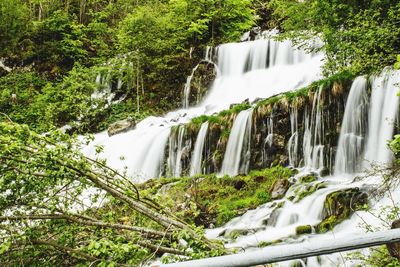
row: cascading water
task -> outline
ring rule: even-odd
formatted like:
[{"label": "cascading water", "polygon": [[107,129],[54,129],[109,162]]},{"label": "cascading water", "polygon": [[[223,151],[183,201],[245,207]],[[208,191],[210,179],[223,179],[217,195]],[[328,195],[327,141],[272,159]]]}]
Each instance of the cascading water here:
[{"label": "cascading water", "polygon": [[272,113],[271,115],[267,120],[267,136],[264,141],[263,146],[262,154],[263,158],[263,162],[265,162],[267,159],[269,155],[268,150],[272,147],[274,135],[273,130],[274,130],[273,115]]},{"label": "cascading water", "polygon": [[197,174],[202,174],[202,168],[201,166],[204,147],[204,145],[208,129],[209,124],[210,123],[206,122],[201,125],[201,126],[198,134],[192,156],[190,170],[190,176],[193,176]]},{"label": "cascading water", "polygon": [[304,166],[306,170],[314,170],[319,172],[323,170],[324,166],[324,144],[323,140],[324,136],[323,119],[323,114],[321,108],[321,100],[322,88],[319,88],[318,92],[315,92],[314,94],[312,110],[310,115],[307,109],[304,116],[304,122],[305,128],[303,140],[303,150]]},{"label": "cascading water", "polygon": [[[218,71],[216,79],[202,102],[195,107],[183,109],[168,113],[163,118],[149,117],[139,123],[134,130],[109,137],[105,132],[94,135],[95,139],[84,151],[87,155],[95,157],[95,146],[100,145],[104,147],[104,152],[100,157],[106,158],[110,166],[123,171],[127,168],[127,174],[134,179],[146,179],[163,175],[163,163],[159,164],[158,159],[164,160],[164,151],[168,141],[168,136],[165,137],[165,133],[169,133],[172,126],[188,122],[194,117],[206,114],[211,114],[229,108],[232,103],[240,103],[247,99],[252,101],[258,98],[266,98],[276,94],[304,87],[321,78],[322,54],[308,54],[302,50],[295,49],[289,41],[281,42],[265,39],[255,41],[225,44],[213,50],[207,48],[205,60],[212,61],[215,57]],[[267,64],[260,63],[260,57],[264,57],[268,57],[263,59]],[[151,151],[155,154],[149,157],[147,151]],[[159,148],[151,149],[156,142]],[[120,159],[122,155],[125,159],[122,163]]]},{"label": "cascading water", "polygon": [[252,123],[251,124],[253,109],[249,109],[240,112],[235,120],[230,133],[226,150],[220,174],[233,176],[239,173],[247,173],[249,165],[250,143],[250,139]]},{"label": "cascading water", "polygon": [[[191,73],[187,78],[186,82],[184,86],[183,107],[184,109],[188,109],[190,107],[190,103],[189,98],[190,100],[191,86],[192,80],[196,72],[202,63],[212,64],[217,67],[216,68],[218,71],[218,68],[214,62],[213,63],[214,50],[211,46],[207,46],[204,59],[193,68]],[[199,102],[200,98],[200,92],[198,92],[197,97],[197,101],[196,105]]]},{"label": "cascading water", "polygon": [[[317,240],[322,243],[328,243],[337,238],[352,234],[365,232],[359,224],[379,226],[382,222],[368,212],[358,211],[331,231],[324,234],[309,234],[295,237],[297,226],[308,225],[315,225],[321,222],[324,203],[328,194],[336,191],[353,188],[369,188],[377,183],[380,179],[355,180],[346,178],[342,180],[342,176],[356,176],[355,172],[366,170],[361,163],[366,155],[370,155],[369,161],[389,162],[391,157],[386,144],[393,136],[393,123],[399,111],[399,105],[397,93],[399,92],[400,71],[385,70],[381,75],[372,78],[372,94],[368,97],[367,82],[366,77],[359,77],[355,79],[350,90],[343,119],[336,157],[335,175],[322,178],[310,183],[304,184],[300,182],[302,177],[310,172],[317,172],[320,167],[320,163],[316,164],[312,154],[316,151],[319,158],[319,151],[314,149],[314,145],[320,146],[324,143],[318,140],[323,132],[322,126],[317,126],[321,119],[317,104],[321,96],[320,91],[315,94],[313,101],[313,110],[310,115],[305,112],[305,127],[305,147],[304,156],[309,156],[308,167],[300,169],[300,173],[294,177],[295,184],[291,186],[283,199],[270,202],[263,205],[254,210],[250,210],[240,217],[235,218],[222,227],[208,230],[207,235],[211,238],[226,238],[227,248],[254,249],[263,243],[279,240],[286,242],[306,242],[311,239]],[[325,256],[309,258],[301,262],[302,266],[318,267],[353,266],[351,262],[347,262],[340,253]],[[384,198],[375,203],[371,203],[372,210],[379,212],[380,208],[395,203],[400,203],[400,193],[390,198]],[[299,201],[296,200],[296,191],[305,186],[311,187],[318,184],[324,184],[322,188],[304,198]],[[295,123],[296,109],[292,109],[291,116],[292,131],[291,144],[288,148],[293,147],[294,137],[297,127]],[[234,241],[228,238],[233,231],[246,234],[238,236]],[[290,267],[295,261],[287,261],[276,265]],[[368,134],[365,130],[369,124]]]},{"label": "cascading water", "polygon": [[167,163],[168,165],[168,172],[171,176],[175,177],[179,177],[181,174],[182,170],[182,166],[181,162],[183,153],[188,150],[186,145],[184,141],[185,131],[185,127],[182,126],[184,125],[178,125],[178,130],[174,133],[178,135],[177,136],[176,138],[174,134],[170,134],[169,143],[169,155]]},{"label": "cascading water", "polygon": [[367,125],[368,105],[367,82],[366,77],[359,77],[354,80],[346,104],[346,109],[344,115],[337,149],[335,165],[335,175],[344,174],[352,174],[361,171],[361,167],[364,144],[364,139]]},{"label": "cascading water", "polygon": [[369,116],[369,124],[368,133],[365,151],[365,158],[368,165],[372,163],[387,163],[391,161],[392,157],[391,152],[387,146],[387,141],[392,138],[395,120],[398,114],[399,98],[398,96],[400,79],[399,72],[395,72],[386,70],[383,74],[377,77],[371,77],[372,89]]},{"label": "cascading water", "polygon": [[299,135],[298,130],[298,112],[297,107],[293,107],[291,113],[290,112],[291,132],[291,136],[288,142],[288,149],[289,165],[292,167],[296,167],[298,163],[298,139]]},{"label": "cascading water", "polygon": [[[325,187],[298,201],[293,196],[295,189],[303,186],[299,179],[308,172],[321,172],[324,168],[325,145],[324,113],[322,109],[323,95],[322,88],[314,93],[311,111],[307,107],[304,113],[304,136],[301,137],[297,109],[291,109],[291,136],[288,144],[289,164],[294,167],[302,166],[301,171],[293,180],[294,184],[283,199],[270,202],[246,213],[220,228],[209,230],[208,236],[213,237],[238,229],[245,229],[248,234],[239,237],[234,241],[229,241],[228,247],[255,248],[262,242],[281,240],[288,241],[294,238],[296,227],[300,225],[314,225],[320,221],[324,201],[329,193],[345,188],[364,187],[364,181],[354,182],[350,179],[341,179],[341,175],[348,175],[363,170],[368,164],[359,163],[364,159],[368,162],[390,162],[391,154],[386,145],[393,133],[393,123],[398,112],[398,100],[396,83],[400,83],[400,73],[387,70],[382,74],[372,79],[372,94],[368,102],[365,87],[365,78],[357,78],[352,86],[347,102],[337,149],[335,176],[320,178],[309,185],[323,183]],[[184,127],[178,125],[188,122],[191,118],[204,114],[212,114],[223,109],[229,108],[230,104],[272,96],[276,94],[306,86],[321,77],[320,72],[322,54],[307,54],[303,51],[294,49],[289,41],[281,42],[265,39],[255,41],[222,45],[215,50],[207,49],[205,59],[211,61],[216,58],[219,72],[207,96],[197,107],[189,108],[188,100],[185,108],[168,114],[162,118],[150,117],[139,123],[134,130],[110,137],[104,132],[96,135],[93,143],[84,150],[87,155],[95,156],[95,145],[104,145],[104,153],[99,156],[106,158],[109,165],[120,170],[126,169],[128,175],[137,180],[143,180],[165,174],[165,149],[169,139],[169,169],[172,175],[179,176],[182,172],[181,160],[186,146],[183,136]],[[250,152],[250,143],[252,108],[239,113],[231,130],[220,174],[234,175],[248,172],[248,156]],[[201,159],[209,124],[204,123],[198,134],[191,161],[190,175],[201,173]],[[336,226],[332,232],[319,236],[331,239],[335,237],[359,231],[357,224],[360,220],[353,216],[350,220]],[[303,265],[312,266],[334,266],[343,262],[339,257],[309,258]],[[273,122],[270,117],[267,136],[263,146],[271,146],[273,138]],[[320,237],[314,235],[302,235],[298,241]],[[299,155],[299,144],[302,138],[303,165]],[[185,95],[189,95],[191,78],[188,79]],[[173,126],[179,127],[177,131],[171,130]],[[361,212],[357,212],[357,216],[366,216]],[[281,266],[289,266],[290,263],[282,263]],[[178,134],[177,138],[172,138],[172,134]],[[368,116],[367,132],[365,121]]]}]

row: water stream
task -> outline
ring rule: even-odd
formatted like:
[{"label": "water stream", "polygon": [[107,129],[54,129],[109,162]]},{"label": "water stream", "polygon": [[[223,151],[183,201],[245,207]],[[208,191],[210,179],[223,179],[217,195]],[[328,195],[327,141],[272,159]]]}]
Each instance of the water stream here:
[{"label": "water stream", "polygon": [[[350,219],[343,222],[327,233],[319,235],[311,234],[296,236],[296,227],[302,225],[316,225],[321,221],[324,203],[327,195],[338,190],[355,187],[366,190],[379,181],[379,177],[365,180],[354,180],[355,176],[371,167],[372,163],[389,163],[393,157],[386,144],[393,134],[399,104],[397,95],[400,72],[386,69],[380,75],[370,78],[371,94],[368,93],[368,80],[364,77],[359,77],[353,81],[348,97],[338,140],[335,164],[333,175],[323,177],[319,175],[317,180],[310,184],[323,183],[324,187],[298,201],[294,198],[295,190],[304,186],[300,181],[302,177],[311,173],[322,174],[325,169],[324,158],[328,152],[325,142],[327,130],[324,126],[325,114],[323,108],[323,87],[313,93],[311,108],[306,108],[301,117],[297,108],[290,108],[291,136],[287,145],[290,166],[298,168],[300,173],[291,179],[293,184],[283,199],[267,203],[236,218],[219,228],[207,230],[207,237],[225,239],[227,247],[247,250],[256,249],[263,242],[306,242],[311,239],[331,240],[336,237],[362,231],[357,225],[360,221],[367,220],[371,223],[378,223],[364,212],[356,212]],[[267,38],[248,42],[224,44],[214,50],[207,49],[205,59],[211,61],[214,57],[219,70],[213,85],[201,103],[193,107],[189,107],[188,97],[190,90],[190,83],[197,67],[193,71],[187,82],[185,89],[185,108],[171,112],[162,117],[150,117],[139,123],[134,130],[110,137],[104,132],[95,135],[95,141],[84,150],[87,155],[95,156],[96,145],[104,146],[104,153],[99,156],[106,158],[110,166],[125,171],[133,180],[140,181],[160,176],[168,172],[172,176],[180,176],[182,172],[181,159],[191,146],[190,140],[185,140],[184,136],[185,128],[179,125],[189,122],[191,118],[205,114],[211,114],[227,108],[234,103],[240,103],[249,98],[250,102],[258,98],[265,98],[280,93],[303,87],[320,78],[323,54],[308,54],[301,50],[295,49],[289,41],[279,42]],[[253,108],[239,112],[235,119],[229,135],[220,174],[235,175],[248,172],[251,149],[251,137]],[[201,164],[209,128],[208,123],[203,123],[197,135],[190,161],[190,176],[203,173]],[[304,266],[314,267],[343,265],[343,258],[337,254],[318,258],[314,257],[302,262]],[[272,116],[267,120],[268,132],[263,149],[272,146],[275,122]],[[231,231],[238,231],[239,235],[233,240],[228,238]],[[370,203],[377,209],[388,200]],[[304,121],[304,129],[299,129],[299,119]],[[291,263],[281,263],[280,266],[290,266]],[[269,156],[263,151],[262,158]],[[168,145],[169,152],[164,151]],[[168,171],[164,170],[166,164]]]},{"label": "water stream", "polygon": [[[171,127],[188,122],[191,118],[206,114],[211,114],[229,108],[232,103],[240,103],[247,99],[251,101],[260,98],[266,98],[284,92],[304,87],[321,78],[322,54],[307,54],[304,50],[294,48],[289,41],[279,42],[267,39],[258,39],[260,40],[238,43],[231,43],[222,45],[213,50],[210,48],[206,50],[205,61],[215,59],[218,71],[216,79],[201,103],[192,107],[180,109],[169,113],[162,117],[149,117],[137,124],[136,128],[128,132],[108,137],[106,132],[96,134],[95,139],[84,151],[87,155],[95,157],[95,147],[101,145],[104,151],[100,156],[106,158],[110,166],[124,171],[136,181],[141,181],[162,175],[162,165],[159,161],[168,161],[165,157],[165,149],[169,139],[166,133],[170,132]],[[169,160],[170,175],[180,175],[179,162]],[[154,143],[158,143],[158,148],[154,147]],[[150,157],[148,151],[153,151]],[[186,84],[190,86],[190,81]]]}]

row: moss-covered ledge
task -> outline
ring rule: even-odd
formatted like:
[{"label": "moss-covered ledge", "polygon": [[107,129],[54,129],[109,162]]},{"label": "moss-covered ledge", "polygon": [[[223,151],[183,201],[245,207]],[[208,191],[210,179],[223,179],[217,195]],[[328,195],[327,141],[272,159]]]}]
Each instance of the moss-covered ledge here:
[{"label": "moss-covered ledge", "polygon": [[180,213],[189,223],[193,223],[199,226],[210,227],[223,225],[231,219],[272,200],[271,195],[271,189],[276,181],[289,179],[295,173],[287,168],[278,166],[258,171],[253,171],[246,175],[240,175],[233,177],[226,176],[222,177],[218,177],[214,174],[191,177],[153,179],[139,186],[143,195],[157,200],[167,206],[170,212],[175,214]]}]

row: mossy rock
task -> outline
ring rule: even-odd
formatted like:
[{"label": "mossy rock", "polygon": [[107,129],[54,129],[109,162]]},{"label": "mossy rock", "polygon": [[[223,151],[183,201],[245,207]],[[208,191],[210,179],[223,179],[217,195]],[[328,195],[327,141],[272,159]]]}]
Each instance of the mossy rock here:
[{"label": "mossy rock", "polygon": [[248,234],[249,232],[249,230],[245,229],[236,229],[229,231],[225,231],[224,233],[224,237],[226,238],[233,239],[233,240],[238,238],[240,236],[244,236]]},{"label": "mossy rock", "polygon": [[318,190],[324,188],[326,188],[326,184],[323,182],[318,182],[316,183],[311,183],[301,187],[297,188],[294,193],[295,193],[295,196],[292,196],[290,200],[294,202],[298,202],[305,198],[306,197],[312,194]]},{"label": "mossy rock", "polygon": [[326,219],[332,216],[336,216],[339,219],[344,219],[349,217],[354,211],[362,209],[368,202],[368,196],[365,192],[361,192],[359,188],[349,188],[351,189],[346,189],[330,193],[326,198],[323,211],[322,218]]},{"label": "mossy rock", "polygon": [[317,225],[315,227],[317,233],[325,233],[333,229],[335,225],[336,225],[343,221],[343,219],[339,219],[335,216],[330,216]]},{"label": "mossy rock", "polygon": [[289,267],[303,267],[304,266],[302,261],[298,260],[297,260],[289,265],[291,266]]},{"label": "mossy rock", "polygon": [[298,181],[300,183],[309,183],[317,181],[318,178],[317,177],[315,174],[309,174],[311,175],[304,176],[299,178]]},{"label": "mossy rock", "polygon": [[296,235],[309,234],[313,233],[312,232],[312,226],[310,225],[303,225],[296,227]]},{"label": "mossy rock", "polygon": [[364,192],[363,192],[358,188],[351,188],[349,189],[345,189],[328,194],[325,201],[322,216],[324,220],[315,227],[317,233],[323,233],[331,230],[338,224],[349,217],[355,211],[363,209],[368,202],[368,195]]},{"label": "mossy rock", "polygon": [[278,240],[270,241],[263,241],[257,244],[259,245],[256,246],[260,247],[260,248],[269,246],[278,244],[283,242],[283,240],[281,239],[276,239]]},{"label": "mossy rock", "polygon": [[291,185],[288,179],[279,179],[275,181],[269,191],[270,194],[272,199],[278,199],[283,198],[290,186]]}]

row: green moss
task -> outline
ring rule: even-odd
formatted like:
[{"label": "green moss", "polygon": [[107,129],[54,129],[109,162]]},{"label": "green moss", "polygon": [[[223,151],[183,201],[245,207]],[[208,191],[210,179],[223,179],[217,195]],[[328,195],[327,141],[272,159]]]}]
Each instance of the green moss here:
[{"label": "green moss", "polygon": [[269,246],[281,243],[284,241],[281,239],[276,239],[278,240],[270,241],[263,241],[257,244],[259,245],[256,246],[260,247],[260,248]]},{"label": "green moss", "polygon": [[329,231],[333,229],[335,225],[339,224],[342,220],[337,218],[336,216],[331,216],[324,220],[315,227],[317,233],[324,233]]},{"label": "green moss", "polygon": [[316,181],[317,181],[317,177],[314,175],[308,175],[306,176],[300,177],[298,181],[301,183],[310,183]]},{"label": "green moss", "polygon": [[303,263],[299,260],[297,260],[289,265],[291,266],[289,267],[303,267]]},{"label": "green moss", "polygon": [[322,182],[318,182],[320,183],[315,183],[309,184],[302,186],[300,186],[294,191],[295,195],[291,200],[295,201],[293,202],[298,202],[305,198],[306,197],[312,194],[318,190],[326,187],[326,184]]},{"label": "green moss", "polygon": [[232,114],[236,114],[242,111],[250,108],[252,106],[248,103],[240,103],[242,104],[237,104],[235,105],[231,108],[227,110],[224,110],[219,113],[218,112],[218,116],[223,116],[221,117],[227,116]]},{"label": "green moss", "polygon": [[[214,174],[210,175],[201,175],[191,178],[186,177],[177,179],[161,179],[148,181],[145,190],[147,196],[152,198],[157,197],[161,198],[162,203],[166,203],[172,212],[176,212],[183,213],[184,217],[190,222],[200,225],[207,225],[211,223],[218,226],[223,224],[247,211],[267,202],[271,201],[269,191],[273,183],[278,179],[288,179],[292,174],[292,170],[278,166],[277,167],[258,171],[252,171],[249,175],[232,177],[226,176],[222,177],[218,177]],[[156,194],[163,186],[169,184],[165,195]]]},{"label": "green moss", "polygon": [[330,193],[326,198],[324,205],[323,217],[326,218],[316,226],[316,231],[319,233],[323,233],[327,231],[332,230],[334,226],[340,223],[347,218],[355,211],[363,209],[366,205],[368,201],[367,194],[362,192],[357,188],[350,188]]},{"label": "green moss", "polygon": [[296,233],[297,235],[308,234],[312,233],[312,226],[310,225],[304,225],[296,227]]}]

